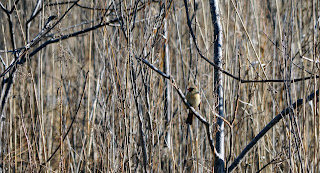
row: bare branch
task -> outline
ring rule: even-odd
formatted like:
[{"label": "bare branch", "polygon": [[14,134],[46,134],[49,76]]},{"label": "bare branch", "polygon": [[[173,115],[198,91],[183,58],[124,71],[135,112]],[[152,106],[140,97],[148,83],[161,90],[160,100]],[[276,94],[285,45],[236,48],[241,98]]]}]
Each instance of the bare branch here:
[{"label": "bare branch", "polygon": [[[191,26],[191,21],[189,17],[188,7],[186,3],[185,2],[185,6],[187,18],[187,23],[190,33],[195,44],[196,49],[201,58],[208,62],[211,65],[216,68],[223,73],[228,76],[242,83],[263,83],[272,82],[276,83],[281,82],[281,83],[285,82],[289,82],[293,83],[310,79],[314,78],[314,75],[309,76],[309,77],[293,79],[288,81],[284,79],[285,80],[279,79],[274,79],[252,80],[245,80],[240,77],[238,77],[225,70],[221,67],[220,67],[216,64],[203,55],[198,45],[195,35]],[[318,74],[317,76],[316,74],[316,78],[319,78]]]},{"label": "bare branch", "polygon": [[234,170],[242,160],[246,154],[250,151],[261,138],[275,125],[283,118],[290,113],[291,113],[305,102],[311,101],[312,100],[316,98],[318,99],[319,94],[319,90],[317,90],[314,94],[314,92],[308,96],[305,100],[301,99],[298,100],[290,106],[281,111],[281,113],[279,114],[267,124],[253,140],[246,146],[240,154],[228,168],[228,172],[230,172]]}]

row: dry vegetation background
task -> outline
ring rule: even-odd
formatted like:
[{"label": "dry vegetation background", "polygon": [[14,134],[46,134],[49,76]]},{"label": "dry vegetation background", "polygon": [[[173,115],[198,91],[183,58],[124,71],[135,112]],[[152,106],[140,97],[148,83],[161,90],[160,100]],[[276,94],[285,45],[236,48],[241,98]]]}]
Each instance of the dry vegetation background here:
[{"label": "dry vegetation background", "polygon": [[[62,20],[36,44],[31,47],[25,57],[26,61],[20,63],[1,79],[1,87],[0,166],[3,172],[43,171],[50,172],[144,172],[212,172],[214,155],[209,146],[204,125],[195,119],[191,129],[185,123],[187,108],[168,80],[171,100],[166,104],[166,80],[135,57],[144,58],[160,70],[164,72],[164,58],[169,55],[169,73],[175,78],[177,86],[185,92],[190,82],[194,81],[200,89],[202,100],[201,113],[213,126],[217,120],[214,114],[216,106],[213,82],[213,67],[200,57],[190,36],[186,16],[186,10],[183,1],[152,1],[100,0],[72,2],[62,1],[43,1],[38,13],[26,31],[27,22],[36,6],[37,0],[20,0],[9,16],[12,22],[13,38],[10,34],[10,25],[4,9],[0,11],[0,43],[1,73],[15,60],[15,54],[36,36],[43,28],[48,17],[53,15],[57,16],[55,22],[66,13]],[[274,1],[220,0],[223,39],[223,69],[247,81],[240,82],[226,75],[223,76],[225,118],[231,125],[225,125],[225,159],[227,168],[244,148],[272,118],[300,98],[304,98],[318,89],[319,45],[318,31],[319,1],[306,1],[298,0],[284,1],[278,0]],[[285,117],[263,137],[247,155],[237,168],[235,172],[256,172],[262,169],[263,172],[320,172],[319,133],[319,103],[315,100],[304,103],[291,114]],[[201,51],[207,58],[213,60],[213,47],[214,41],[209,2],[205,0],[189,0],[188,7],[194,33]],[[63,36],[95,26],[100,23],[106,24],[86,32],[65,38]],[[30,54],[47,41],[58,38],[56,43],[49,44],[34,55]],[[2,5],[10,11],[16,1],[10,0],[1,0]],[[10,75],[15,73],[9,95],[5,95],[6,88],[10,82]],[[278,80],[266,82],[252,82],[265,79]],[[305,80],[295,81],[291,79],[312,77]],[[171,120],[167,121],[168,109]]]}]

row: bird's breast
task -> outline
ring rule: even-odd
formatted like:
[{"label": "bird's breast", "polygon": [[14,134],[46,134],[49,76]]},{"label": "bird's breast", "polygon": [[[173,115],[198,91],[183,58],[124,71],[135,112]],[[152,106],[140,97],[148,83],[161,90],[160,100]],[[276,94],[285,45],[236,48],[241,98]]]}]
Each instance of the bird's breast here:
[{"label": "bird's breast", "polygon": [[191,103],[192,107],[196,108],[200,103],[201,99],[200,101],[200,95],[198,94],[188,94],[186,97],[186,98],[190,105]]}]

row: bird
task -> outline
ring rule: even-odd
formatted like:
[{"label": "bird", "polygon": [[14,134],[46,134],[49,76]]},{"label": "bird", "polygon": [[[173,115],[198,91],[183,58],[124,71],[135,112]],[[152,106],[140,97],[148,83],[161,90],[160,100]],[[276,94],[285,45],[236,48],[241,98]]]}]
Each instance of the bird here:
[{"label": "bird", "polygon": [[[200,106],[201,100],[199,91],[197,87],[195,86],[190,86],[188,89],[188,94],[187,92],[186,98],[188,102],[191,106],[195,108],[199,107],[199,111],[200,110]],[[187,124],[192,125],[193,115],[193,113],[190,109],[188,115],[186,122]]]}]

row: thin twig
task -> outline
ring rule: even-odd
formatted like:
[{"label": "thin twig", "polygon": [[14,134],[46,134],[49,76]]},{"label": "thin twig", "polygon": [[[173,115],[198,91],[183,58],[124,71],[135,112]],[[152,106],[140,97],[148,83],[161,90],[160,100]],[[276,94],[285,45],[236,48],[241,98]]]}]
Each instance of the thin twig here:
[{"label": "thin twig", "polygon": [[[78,103],[78,107],[75,113],[75,115],[74,115],[70,125],[66,133],[63,137],[63,141],[64,141],[70,131],[73,126],[75,119],[77,116],[82,104],[82,100],[83,100],[86,87],[87,80],[89,71],[87,71],[85,77],[85,81],[83,85],[83,88],[79,104]],[[40,164],[41,168],[40,169],[53,158],[53,157],[60,148],[61,146],[61,142],[59,145],[54,151],[51,155],[44,163]]]}]

